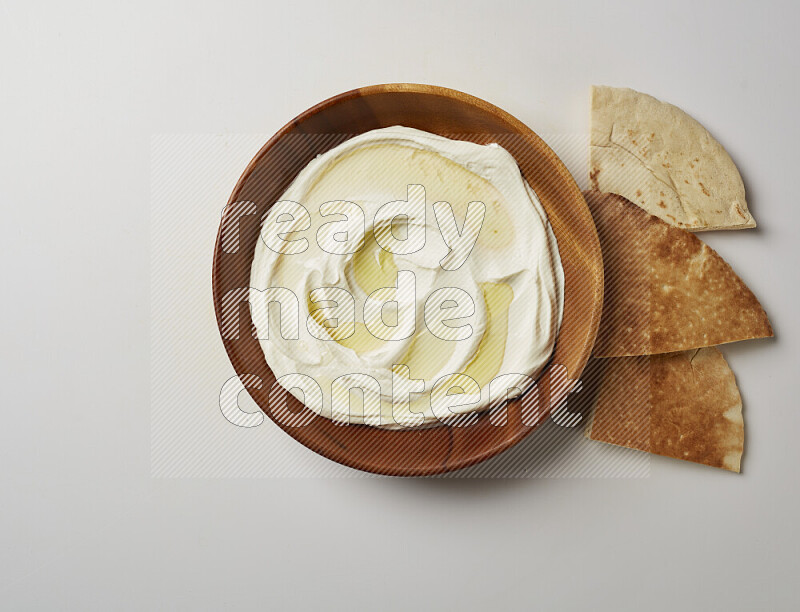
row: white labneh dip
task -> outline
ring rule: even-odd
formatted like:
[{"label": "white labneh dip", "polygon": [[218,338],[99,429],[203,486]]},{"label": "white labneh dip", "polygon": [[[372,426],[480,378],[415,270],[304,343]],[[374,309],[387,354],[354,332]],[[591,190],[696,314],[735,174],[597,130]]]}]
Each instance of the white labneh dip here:
[{"label": "white labneh dip", "polygon": [[321,416],[340,422],[392,428],[469,422],[476,414],[528,389],[552,355],[563,315],[564,278],[556,240],[543,207],[510,154],[498,144],[480,145],[399,126],[364,132],[314,159],[304,168],[264,219],[251,270],[250,307],[266,360],[281,385]]}]

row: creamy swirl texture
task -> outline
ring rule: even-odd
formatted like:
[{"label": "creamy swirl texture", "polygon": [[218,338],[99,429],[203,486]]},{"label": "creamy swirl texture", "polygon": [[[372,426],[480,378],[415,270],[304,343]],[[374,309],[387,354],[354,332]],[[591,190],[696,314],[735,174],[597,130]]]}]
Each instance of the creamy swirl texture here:
[{"label": "creamy swirl texture", "polygon": [[319,415],[342,422],[388,427],[429,425],[454,420],[464,422],[491,405],[526,389],[552,356],[563,313],[564,280],[557,244],[543,207],[510,154],[498,144],[480,145],[399,126],[371,131],[350,139],[313,160],[304,168],[264,219],[251,270],[250,307],[267,362],[281,384]]}]

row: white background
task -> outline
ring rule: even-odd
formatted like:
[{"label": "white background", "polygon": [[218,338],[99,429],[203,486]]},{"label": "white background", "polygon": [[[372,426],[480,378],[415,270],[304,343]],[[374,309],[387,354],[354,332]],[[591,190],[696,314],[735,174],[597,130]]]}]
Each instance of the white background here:
[{"label": "white background", "polygon": [[[1,477],[0,607],[7,609],[214,609],[231,608],[376,610],[613,609],[797,609],[799,415],[794,385],[798,377],[797,259],[798,73],[797,3],[723,3],[548,3],[426,2],[417,3],[165,3],[0,3],[0,201],[3,207],[2,371],[5,420],[0,432]],[[155,479],[150,476],[149,285],[150,138],[153,133],[272,133],[300,111],[329,96],[361,85],[397,81],[426,82],[457,88],[494,102],[542,133],[588,132],[588,87],[593,83],[633,87],[680,105],[707,126],[727,148],[742,171],[758,229],[701,236],[726,258],[763,301],[778,340],[742,343],[724,350],[743,392],[747,433],[742,475],[654,457],[649,478],[637,480]],[[210,270],[211,252],[190,264]]]}]

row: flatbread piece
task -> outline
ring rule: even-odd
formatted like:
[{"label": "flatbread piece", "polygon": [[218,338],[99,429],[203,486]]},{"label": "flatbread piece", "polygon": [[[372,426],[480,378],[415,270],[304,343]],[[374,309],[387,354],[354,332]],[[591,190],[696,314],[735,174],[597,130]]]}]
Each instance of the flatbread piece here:
[{"label": "flatbread piece", "polygon": [[741,397],[733,373],[718,349],[708,347],[674,354],[610,359],[605,361],[596,404],[585,435],[590,439],[739,472],[744,440]]},{"label": "flatbread piece", "polygon": [[748,339],[771,337],[773,332],[765,312],[752,292],[719,255],[690,232],[669,225],[617,195],[589,191],[583,192],[598,230],[604,261],[605,283],[603,312],[594,352],[595,357],[620,357],[674,352]]},{"label": "flatbread piece", "polygon": [[650,213],[673,225],[694,231],[718,229],[738,229],[755,227],[756,223],[748,209],[742,179],[730,156],[702,125],[679,108],[632,89],[594,86],[592,90],[590,156],[590,179],[595,189],[621,195]]}]

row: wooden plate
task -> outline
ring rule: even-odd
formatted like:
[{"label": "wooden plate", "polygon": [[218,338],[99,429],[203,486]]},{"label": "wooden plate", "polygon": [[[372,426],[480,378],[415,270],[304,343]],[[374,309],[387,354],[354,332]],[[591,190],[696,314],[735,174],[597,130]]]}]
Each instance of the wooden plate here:
[{"label": "wooden plate", "polygon": [[[222,218],[213,261],[213,299],[224,345],[235,369],[258,405],[287,433],[322,456],[354,468],[387,475],[430,475],[463,468],[481,462],[515,445],[536,428],[568,391],[564,376],[573,381],[581,375],[596,338],[603,297],[603,267],[597,233],[583,196],[562,162],[534,132],[506,112],[482,100],[457,91],[428,85],[388,84],[355,89],[326,100],[301,114],[272,137],[246,168],[234,190]],[[258,342],[246,300],[251,265],[263,215],[277,201],[301,169],[315,157],[356,134],[391,125],[403,125],[450,137],[482,143],[498,142],[514,156],[524,176],[539,197],[550,218],[558,244],[565,275],[565,303],[563,323],[552,361],[538,379],[539,415],[535,420],[523,415],[521,401],[510,402],[506,425],[492,425],[486,413],[471,426],[390,431],[359,425],[341,426],[314,414],[287,392],[289,410],[297,413],[296,427],[286,426],[287,418],[276,418],[270,411],[270,390],[275,380]],[[231,326],[231,303],[238,303],[238,335]]]}]

